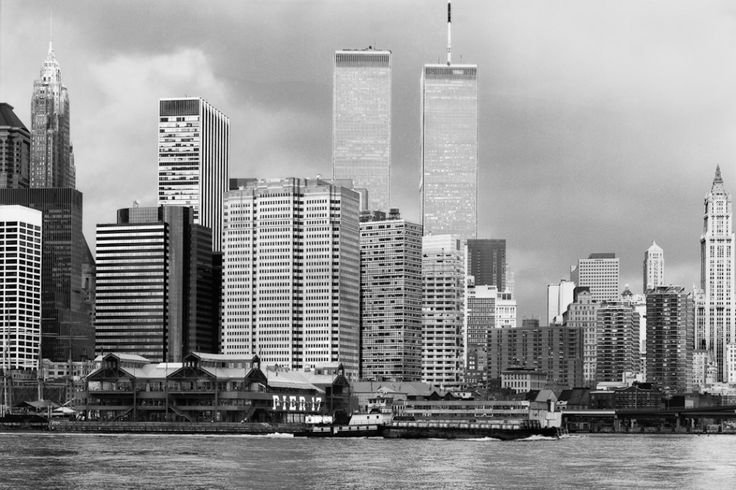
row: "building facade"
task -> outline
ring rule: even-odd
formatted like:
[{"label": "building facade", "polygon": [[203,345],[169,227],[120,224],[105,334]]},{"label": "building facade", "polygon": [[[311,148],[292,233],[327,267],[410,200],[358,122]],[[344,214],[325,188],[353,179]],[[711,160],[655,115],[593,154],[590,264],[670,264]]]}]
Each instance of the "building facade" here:
[{"label": "building facade", "polygon": [[41,342],[41,305],[42,215],[39,211],[21,206],[0,206],[0,342],[2,346],[1,361],[4,374],[7,370],[22,369],[37,369],[39,365]]},{"label": "building facade", "polygon": [[571,281],[580,287],[588,287],[593,299],[600,302],[605,301],[614,302],[619,300],[620,294],[619,280],[620,270],[620,260],[612,253],[591,253],[587,259],[579,259],[577,267],[574,267],[571,272]]},{"label": "building facade", "polygon": [[75,172],[73,152],[70,137],[70,108],[68,90],[62,83],[60,66],[50,42],[47,56],[42,66],[39,79],[34,82],[31,106],[31,150],[30,187],[37,188],[75,188]]},{"label": "building facade", "polygon": [[219,251],[221,247],[223,194],[229,189],[229,145],[230,125],[229,118],[202,98],[195,97],[161,99],[159,103],[158,164],[158,204],[166,206],[191,206],[194,210],[194,223],[212,229],[212,250]]},{"label": "building facade", "polygon": [[358,376],[360,348],[360,244],[358,195],[355,191],[316,179],[285,178],[258,181],[226,193],[224,210],[222,349],[225,354],[257,353],[265,363],[283,365],[298,369],[322,362],[341,362],[350,377]]},{"label": "building facade", "polygon": [[645,292],[656,287],[664,285],[664,258],[663,249],[653,242],[651,246],[645,251],[643,265],[643,291]]},{"label": "building facade", "polygon": [[576,286],[574,282],[562,279],[558,284],[548,284],[547,289],[547,325],[555,324],[559,325],[564,322],[564,314],[567,310],[569,305],[574,301],[574,290]]},{"label": "building facade", "polygon": [[361,216],[360,231],[361,307],[361,379],[418,381],[421,377],[422,355],[422,232],[421,225],[415,224],[401,218],[397,210],[392,210],[388,217],[382,212],[367,213]]},{"label": "building facade", "polygon": [[598,339],[597,326],[597,314],[600,304],[595,301],[587,288],[582,288],[577,290],[577,294],[574,295],[574,301],[568,307],[564,317],[564,325],[579,330],[582,337],[583,383],[587,386],[593,386],[596,380],[597,354]]},{"label": "building facade", "polygon": [[473,386],[482,384],[488,380],[488,341],[489,331],[496,328],[496,302],[498,295],[498,291],[495,287],[487,286],[480,286],[469,284],[466,290],[464,322],[464,381],[466,385]]},{"label": "building facade", "polygon": [[595,378],[597,382],[621,382],[625,373],[637,373],[639,357],[639,315],[632,306],[622,303],[603,303],[596,312],[596,369]]},{"label": "building facade", "polygon": [[0,103],[0,188],[29,188],[30,148],[30,132],[14,112],[12,106],[6,103]]},{"label": "building facade", "polygon": [[506,239],[468,239],[466,255],[468,263],[467,266],[468,275],[473,277],[474,283],[477,286],[485,285],[492,286],[496,286],[499,291],[506,291]]},{"label": "building facade", "polygon": [[370,48],[362,50],[340,50],[335,53],[334,62],[333,95],[333,179],[352,179],[354,187],[367,189],[368,195],[367,209],[388,211],[390,204],[391,150],[391,51]]}]

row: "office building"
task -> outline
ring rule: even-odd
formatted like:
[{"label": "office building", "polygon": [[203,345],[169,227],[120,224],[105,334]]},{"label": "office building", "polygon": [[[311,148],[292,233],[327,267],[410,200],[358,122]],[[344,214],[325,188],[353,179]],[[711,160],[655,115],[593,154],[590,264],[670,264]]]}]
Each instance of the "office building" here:
[{"label": "office building", "polygon": [[160,206],[140,208],[126,208],[118,210],[116,224],[97,224],[97,239],[96,348],[99,353],[113,352],[143,356],[158,362],[180,362],[187,352],[217,352],[218,312],[215,304],[216,288],[212,267],[211,232],[208,228],[193,223],[193,211],[190,207]]},{"label": "office building", "polygon": [[464,381],[466,385],[475,386],[482,384],[487,381],[488,367],[488,341],[489,331],[496,328],[496,302],[498,295],[498,291],[495,286],[477,286],[470,283],[466,289],[464,323]]},{"label": "office building", "polygon": [[644,253],[643,270],[643,290],[645,293],[650,289],[664,285],[664,258],[663,249],[654,242]]},{"label": "office building", "polygon": [[391,150],[391,52],[387,50],[377,50],[370,47],[363,50],[340,50],[335,53],[334,62],[333,93],[333,179],[352,179],[354,187],[367,189],[368,202],[366,209],[388,211],[390,204]]},{"label": "office building", "polygon": [[696,339],[696,348],[712,352],[718,369],[718,382],[736,382],[728,379],[727,351],[728,344],[736,342],[736,328],[734,314],[734,252],[734,234],[732,226],[732,196],[726,192],[721,174],[720,167],[717,167],[711,189],[705,197],[704,221],[703,232],[700,239],[701,247],[701,280],[700,287],[703,293],[702,304],[702,324],[697,325],[696,332],[700,335]]},{"label": "office building", "polygon": [[422,381],[449,389],[449,387],[458,387],[461,383],[463,356],[463,336],[465,277],[465,269],[466,261],[461,238],[456,235],[434,235],[422,237],[422,267],[423,289],[422,316]]},{"label": "office building", "polygon": [[679,286],[658,286],[648,290],[646,297],[647,333],[647,352],[646,361],[647,381],[658,384],[668,391],[677,392],[689,392],[692,388],[692,374],[693,362],[692,357],[694,338],[694,307],[692,295]]},{"label": "office building", "polygon": [[30,188],[75,188],[75,172],[73,152],[70,136],[70,108],[68,90],[62,83],[60,65],[55,56],[51,43],[49,43],[49,50],[42,66],[39,79],[34,81],[31,109],[31,145]]},{"label": "office building", "polygon": [[616,258],[614,253],[591,253],[587,259],[579,259],[577,267],[571,268],[571,281],[580,287],[588,287],[593,299],[600,302],[605,301],[614,302],[619,301],[620,293],[619,281],[620,261]]},{"label": "office building", "polygon": [[622,303],[602,303],[596,313],[596,359],[595,378],[597,382],[621,382],[625,373],[637,373],[639,358],[639,315],[632,306]]},{"label": "office building", "polygon": [[212,250],[217,251],[221,250],[221,236],[223,196],[228,189],[229,135],[230,127],[229,118],[202,98],[196,97],[160,99],[159,104],[158,171],[158,204],[166,206],[191,206],[194,210],[194,223],[212,229]]},{"label": "office building", "polygon": [[451,18],[448,4],[448,47],[446,64],[424,64],[421,79],[421,179],[420,183],[421,207],[425,234],[456,234],[464,239],[475,238],[477,234],[478,160],[478,101],[477,64],[453,64],[451,57],[450,34]]},{"label": "office building", "polygon": [[485,285],[494,286],[500,291],[506,291],[506,239],[467,239],[467,267],[468,275],[473,277],[474,284],[477,286]]},{"label": "office building", "polygon": [[582,341],[583,383],[587,386],[594,386],[596,379],[597,355],[598,336],[597,329],[597,312],[601,305],[594,300],[588,288],[575,288],[574,293],[574,301],[569,305],[566,312],[563,317],[563,324],[571,328],[578,329],[581,333]]},{"label": "office building", "polygon": [[2,348],[2,371],[14,369],[38,369],[41,341],[41,304],[42,216],[41,212],[25,207],[13,205],[0,207],[0,344]]},{"label": "office building", "polygon": [[278,364],[300,369],[322,363],[342,362],[350,377],[358,377],[360,332],[360,244],[358,195],[355,191],[316,179],[285,178],[262,180],[226,193],[224,210],[222,350],[226,354],[258,354],[265,364]]},{"label": "office building", "polygon": [[12,106],[6,103],[0,103],[0,188],[29,188],[30,142],[30,132],[14,112]]},{"label": "office building", "polygon": [[392,210],[387,217],[383,212],[364,213],[361,217],[360,229],[361,327],[361,379],[418,381],[421,376],[422,354],[422,233],[421,226],[401,218],[397,210]]},{"label": "office building", "polygon": [[562,279],[558,284],[548,284],[547,289],[547,324],[550,325],[554,324],[559,325],[563,324],[564,320],[563,316],[574,299],[574,290],[576,286],[574,282]]}]

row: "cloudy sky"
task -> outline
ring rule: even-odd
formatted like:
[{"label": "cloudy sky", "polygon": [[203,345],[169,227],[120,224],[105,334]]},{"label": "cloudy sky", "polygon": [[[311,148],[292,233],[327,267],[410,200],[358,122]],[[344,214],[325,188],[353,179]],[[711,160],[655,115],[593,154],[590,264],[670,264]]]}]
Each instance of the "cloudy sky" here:
[{"label": "cloudy sky", "polygon": [[[699,236],[702,230],[703,198],[711,184],[716,163],[721,165],[727,188],[736,189],[736,5],[727,1],[456,0],[453,5],[453,59],[479,65],[480,161],[479,237],[506,238],[510,265],[515,274],[520,317],[545,317],[546,284],[567,277],[570,265],[591,252],[614,251],[622,260],[622,283],[640,292],[643,251],[655,240],[665,250],[667,282],[688,286],[699,281]],[[422,65],[445,57],[445,0],[383,0],[121,1],[79,0],[50,1],[0,0],[0,100],[10,103],[29,126],[31,88],[48,50],[49,12],[53,6],[53,43],[70,96],[78,187],[85,195],[85,231],[92,245],[95,223],[115,221],[115,210],[138,201],[155,206],[157,183],[157,99],[172,96],[201,96],[231,116],[231,177],[330,176],[331,172],[332,55],[336,49],[373,46],[393,51],[393,195],[404,216],[419,221],[419,78]]]}]

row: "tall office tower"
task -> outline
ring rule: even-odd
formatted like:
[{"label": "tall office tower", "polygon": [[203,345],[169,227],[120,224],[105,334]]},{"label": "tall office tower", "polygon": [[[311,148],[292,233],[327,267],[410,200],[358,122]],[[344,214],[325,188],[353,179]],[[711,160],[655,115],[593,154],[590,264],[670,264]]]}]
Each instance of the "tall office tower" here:
[{"label": "tall office tower", "polygon": [[32,188],[28,189],[0,189],[0,204],[25,206],[42,212],[43,225],[42,296],[42,356],[53,361],[68,361],[70,355],[74,361],[93,359],[95,338],[92,318],[94,301],[94,285],[95,263],[83,234],[83,196],[79,191],[69,188]]},{"label": "tall office tower", "polygon": [[12,106],[6,103],[0,103],[0,188],[27,188],[29,184],[30,144],[30,134],[28,130],[14,112]]},{"label": "tall office tower", "polygon": [[563,315],[567,311],[568,307],[574,300],[574,290],[576,286],[574,282],[562,279],[558,284],[548,284],[547,289],[547,325],[555,324],[560,325],[564,323]]},{"label": "tall office tower", "polygon": [[41,212],[22,206],[0,206],[0,344],[2,348],[1,365],[3,369],[37,369],[41,342],[41,306],[42,216]]},{"label": "tall office tower", "polygon": [[390,205],[391,127],[391,51],[370,48],[362,50],[341,50],[336,52],[333,83],[333,179],[352,179],[355,187],[368,189],[368,210],[388,210]]},{"label": "tall office tower", "polygon": [[596,316],[596,334],[597,338],[596,355],[596,382],[622,382],[624,372],[634,373],[638,372],[639,350],[639,315],[632,306],[621,303],[604,303],[598,308]]},{"label": "tall office tower", "polygon": [[75,174],[74,161],[70,137],[70,108],[67,88],[62,85],[60,65],[55,57],[51,43],[49,43],[49,51],[40,71],[40,79],[35,81],[31,104],[31,145],[30,188],[75,187]]},{"label": "tall office tower", "polygon": [[361,329],[361,378],[379,380],[383,379],[417,381],[421,378],[422,348],[422,226],[403,220],[395,209],[387,216],[382,212],[365,213],[361,216],[360,229]]},{"label": "tall office tower", "polygon": [[476,386],[488,381],[488,340],[490,330],[495,329],[496,313],[496,301],[499,291],[493,286],[468,284],[466,291],[465,302],[464,327],[464,383],[469,386]]},{"label": "tall office tower", "polygon": [[579,329],[582,333],[582,350],[583,372],[583,381],[586,386],[593,386],[596,379],[597,355],[598,338],[597,329],[597,312],[600,307],[599,303],[595,301],[587,288],[575,288],[574,301],[569,305],[564,315],[564,324],[569,327]]},{"label": "tall office tower", "polygon": [[655,287],[664,285],[664,258],[663,249],[660,247],[653,241],[652,245],[645,251],[643,265],[643,291],[645,292]]},{"label": "tall office tower", "polygon": [[464,306],[465,282],[465,267],[466,263],[461,238],[456,235],[435,235],[422,237],[422,266],[423,288],[422,317],[422,381],[445,387],[459,387],[461,383]]},{"label": "tall office tower", "polygon": [[478,108],[477,65],[463,64],[453,64],[451,58],[450,31],[451,22],[450,7],[448,3],[448,48],[446,64],[424,64],[421,80],[421,153],[422,174],[420,186],[422,214],[425,234],[456,234],[465,239],[475,238],[477,233],[478,131]]},{"label": "tall office tower", "polygon": [[499,291],[506,291],[506,239],[467,239],[467,267],[468,275],[474,277],[474,284],[477,286],[485,285],[496,286]]},{"label": "tall office tower", "polygon": [[96,348],[99,353],[116,352],[140,355],[154,361],[180,362],[187,353],[192,351],[217,352],[217,310],[213,305],[215,294],[212,275],[211,231],[205,227],[193,224],[193,212],[191,208],[174,206],[119,209],[116,224],[97,224]]},{"label": "tall office tower", "polygon": [[229,118],[202,98],[196,97],[161,99],[159,103],[158,168],[158,204],[166,206],[191,206],[194,210],[194,223],[212,229],[212,251],[221,251],[223,194],[228,190],[229,168],[229,145],[230,127]]},{"label": "tall office tower", "polygon": [[692,388],[692,368],[694,307],[692,295],[686,292],[684,288],[677,286],[658,286],[649,290],[646,297],[647,335],[647,381],[659,384],[667,391],[676,392],[690,392]]},{"label": "tall office tower", "polygon": [[[647,305],[646,294],[633,294],[627,284],[621,294],[620,301],[624,304],[631,306],[639,315],[639,353],[645,360],[647,349],[646,344],[647,332],[646,313]],[[646,362],[640,365],[642,369],[646,367]]]},{"label": "tall office tower", "polygon": [[705,198],[704,222],[703,233],[700,238],[701,248],[701,288],[704,292],[705,314],[704,336],[696,340],[696,347],[712,351],[719,371],[718,381],[731,382],[736,380],[729,380],[727,375],[728,371],[726,352],[730,343],[736,342],[736,330],[734,314],[734,235],[732,225],[732,198],[725,190],[719,166],[717,167],[711,189]]},{"label": "tall office tower", "polygon": [[616,258],[614,253],[591,253],[587,259],[579,259],[577,267],[571,268],[571,281],[580,287],[588,287],[594,300],[614,302],[619,301],[620,292],[619,283],[620,260]]},{"label": "tall office tower", "polygon": [[225,354],[258,354],[264,363],[284,365],[299,369],[321,363],[341,362],[350,376],[358,376],[360,348],[360,240],[358,204],[359,196],[355,191],[316,179],[285,178],[261,180],[226,194],[224,208],[223,251],[223,300],[222,349]]}]

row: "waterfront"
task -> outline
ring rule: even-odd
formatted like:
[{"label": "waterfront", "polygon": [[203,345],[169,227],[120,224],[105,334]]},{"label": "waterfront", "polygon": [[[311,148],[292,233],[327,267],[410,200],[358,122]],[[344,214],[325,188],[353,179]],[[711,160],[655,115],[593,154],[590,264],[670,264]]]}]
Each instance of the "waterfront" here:
[{"label": "waterfront", "polygon": [[634,435],[586,435],[566,437],[559,440],[544,439],[503,442],[492,440],[454,440],[402,441],[375,439],[311,440],[281,436],[163,435],[111,435],[32,433],[0,433],[0,488],[296,488],[633,488],[732,488],[736,472],[736,436]]}]

